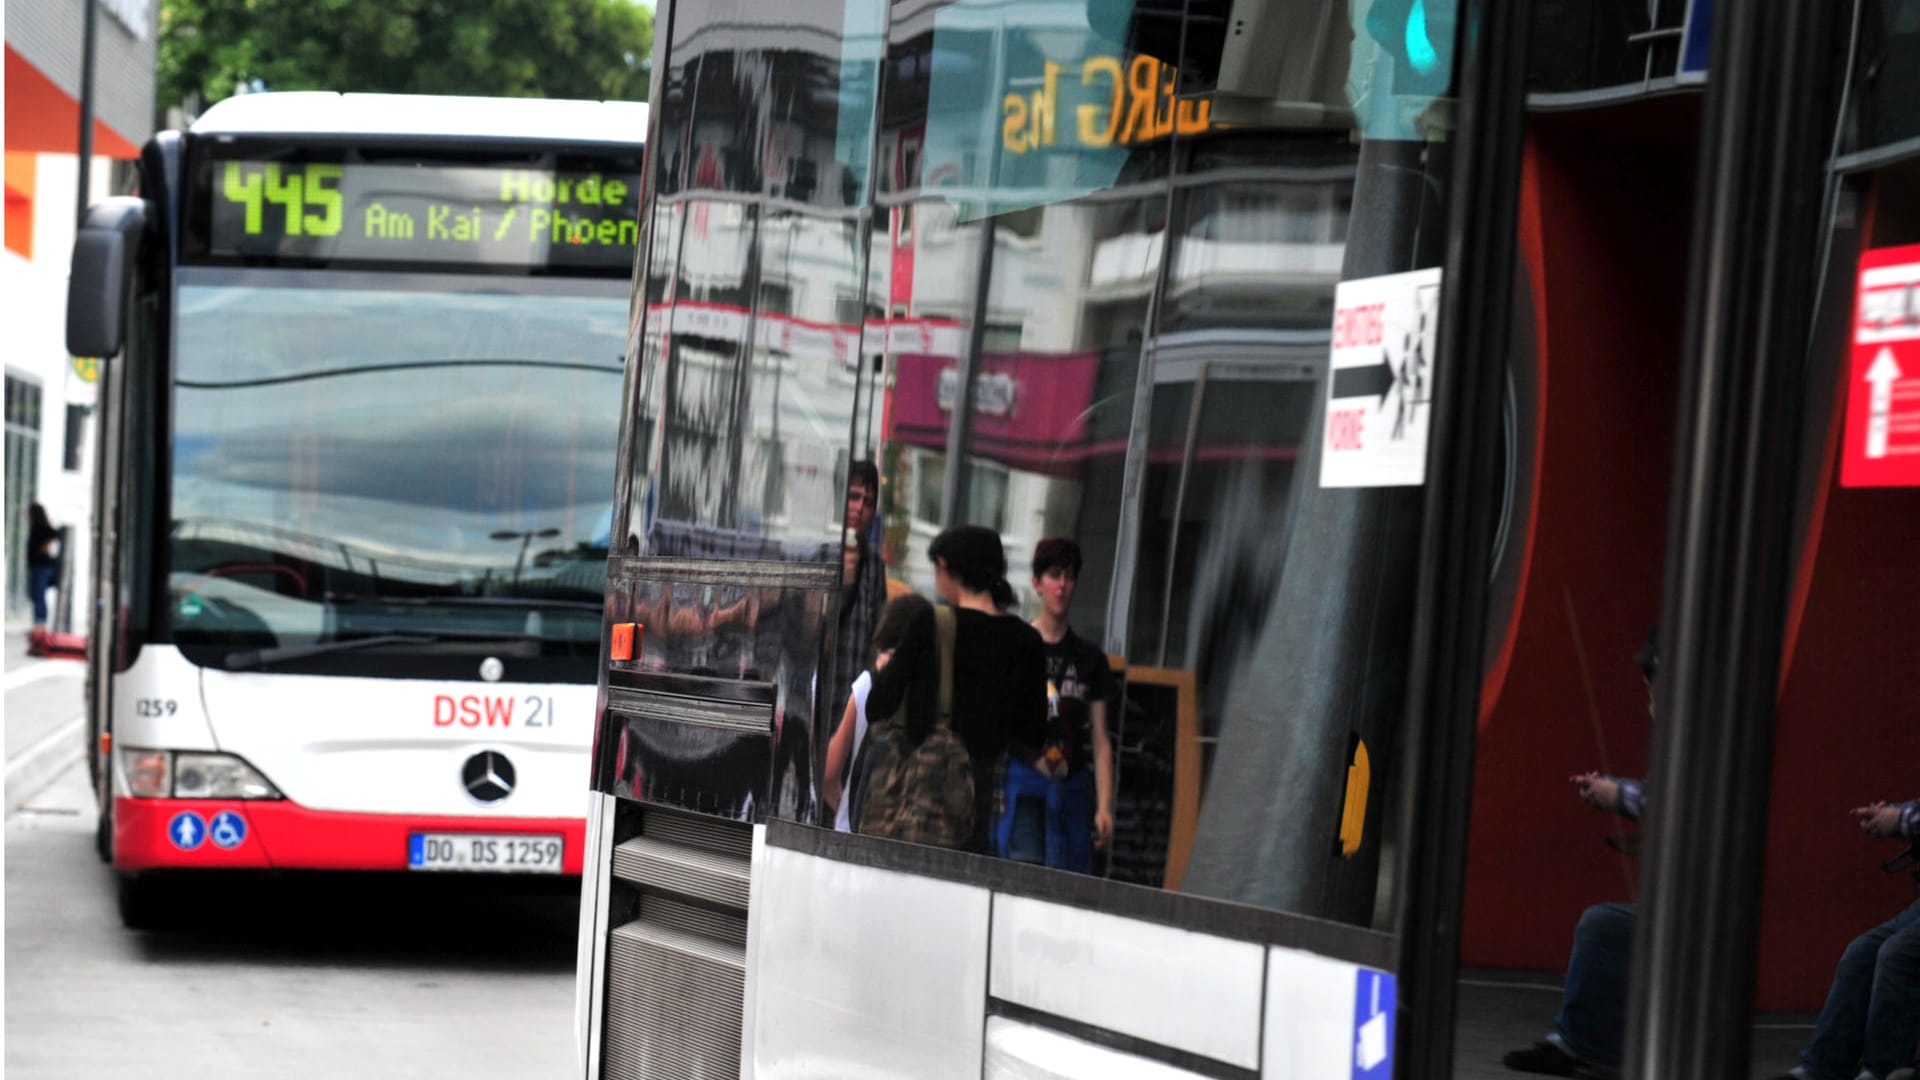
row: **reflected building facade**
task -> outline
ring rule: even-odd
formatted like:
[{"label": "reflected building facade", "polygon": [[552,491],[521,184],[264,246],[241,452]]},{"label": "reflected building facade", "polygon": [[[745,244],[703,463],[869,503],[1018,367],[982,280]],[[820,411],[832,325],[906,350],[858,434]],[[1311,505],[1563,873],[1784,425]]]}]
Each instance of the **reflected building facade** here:
[{"label": "reflected building facade", "polygon": [[[1000,3],[983,0],[809,1],[771,13],[741,2],[675,6],[665,32],[645,252],[636,281],[622,535],[629,588],[617,600],[657,641],[631,670],[765,681],[775,701],[773,812],[813,821],[817,758],[838,716],[823,716],[834,644],[764,629],[793,611],[814,627],[846,601],[837,582],[848,464],[870,458],[882,473],[879,518],[870,537],[896,590],[933,591],[927,544],[948,525],[985,524],[1003,536],[1020,614],[1038,615],[1029,558],[1042,537],[1075,536],[1086,554],[1074,621],[1124,675],[1112,707],[1120,756],[1119,837],[1098,868],[1103,875],[1372,923],[1380,806],[1358,858],[1315,871],[1338,824],[1354,742],[1389,752],[1400,698],[1389,676],[1406,647],[1367,648],[1407,633],[1418,503],[1391,492],[1319,492],[1306,485],[1338,280],[1438,263],[1445,181],[1445,99],[1391,87],[1393,60],[1367,33],[1365,4],[1316,20],[1294,49],[1319,72],[1277,113],[1220,91],[1221,47],[1150,4]],[[768,568],[758,589],[715,563],[715,584],[692,586],[676,568],[685,559],[742,560]],[[1308,649],[1281,612],[1348,627]],[[1368,545],[1329,549],[1327,528],[1370,529]],[[748,817],[755,777],[722,802]]]}]

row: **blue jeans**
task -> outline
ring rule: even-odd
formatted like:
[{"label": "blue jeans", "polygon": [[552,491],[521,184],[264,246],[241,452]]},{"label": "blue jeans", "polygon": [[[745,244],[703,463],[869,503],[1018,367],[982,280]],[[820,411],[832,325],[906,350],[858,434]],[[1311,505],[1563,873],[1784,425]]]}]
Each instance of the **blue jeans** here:
[{"label": "blue jeans", "polygon": [[1633,904],[1609,903],[1586,908],[1577,926],[1567,972],[1561,1012],[1556,1019],[1556,1027],[1574,1055],[1610,1069],[1618,1065],[1623,1053],[1633,936],[1637,915]]},{"label": "blue jeans", "polygon": [[43,626],[48,622],[49,612],[47,594],[55,580],[55,567],[48,565],[29,566],[29,583],[34,625]]},{"label": "blue jeans", "polygon": [[1882,1079],[1895,1069],[1912,1064],[1920,1037],[1920,901],[1916,901],[1889,921],[1857,937],[1845,950],[1835,971],[1829,995],[1818,1020],[1813,1041],[1800,1057],[1809,1071],[1820,1080],[1851,1080],[1861,1068]]},{"label": "blue jeans", "polygon": [[1003,857],[1083,873],[1092,873],[1094,794],[1091,772],[1087,769],[1057,780],[1045,776],[1025,761],[1009,760],[1006,767],[1005,807],[994,827],[994,851]]}]

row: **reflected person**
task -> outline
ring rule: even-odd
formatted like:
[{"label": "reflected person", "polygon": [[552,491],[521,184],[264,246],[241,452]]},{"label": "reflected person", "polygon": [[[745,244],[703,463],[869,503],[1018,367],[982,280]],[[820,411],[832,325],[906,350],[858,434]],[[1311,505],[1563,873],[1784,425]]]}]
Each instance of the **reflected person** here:
[{"label": "reflected person", "polygon": [[[1603,903],[1586,908],[1576,926],[1563,991],[1563,1003],[1552,1030],[1534,1045],[1505,1054],[1503,1064],[1515,1071],[1560,1076],[1612,1075],[1623,1055],[1632,945],[1638,911],[1633,903]],[[1643,781],[1590,772],[1569,777],[1582,801],[1593,810],[1615,814],[1630,821],[1641,821],[1646,800]],[[1658,632],[1654,628],[1636,658],[1645,682],[1651,715],[1653,685],[1659,669]]]},{"label": "reflected person", "polygon": [[[1009,754],[1032,755],[1045,739],[1047,711],[1045,646],[1038,632],[1017,617],[1000,614],[994,600],[997,583],[1004,580],[1007,564],[999,535],[989,528],[969,525],[944,530],[929,547],[937,593],[954,611],[951,726],[965,746],[972,771],[974,809],[969,850],[988,852],[989,822],[1004,758]],[[938,715],[938,650],[934,611],[930,608],[915,614],[890,664],[876,674],[867,704],[870,717],[890,716],[905,703],[907,744],[918,745],[931,731]]]},{"label": "reflected person", "polygon": [[1015,757],[1008,760],[1004,809],[997,823],[996,850],[1008,858],[1091,874],[1094,848],[1104,848],[1112,837],[1113,758],[1107,718],[1112,678],[1105,652],[1075,633],[1068,620],[1083,562],[1081,548],[1069,537],[1042,539],[1032,556],[1033,585],[1043,609],[1032,624],[1045,642],[1049,701],[1049,730],[1041,752],[1031,760]]},{"label": "reflected person", "polygon": [[871,667],[862,671],[852,684],[844,714],[830,741],[825,762],[825,795],[835,813],[835,830],[845,832],[853,831],[853,822],[857,820],[857,767],[869,722],[867,707],[874,673],[886,667],[913,617],[931,609],[930,602],[917,594],[909,593],[889,601],[881,613],[871,646]]},{"label": "reflected person", "polygon": [[[1896,1070],[1913,1064],[1920,1039],[1920,901],[1914,901],[1893,918],[1854,939],[1841,956],[1811,1042],[1801,1055],[1801,1062],[1780,1080],[1885,1080]],[[1920,799],[1902,803],[1876,802],[1850,811],[1868,838],[1920,841]]]},{"label": "reflected person", "polygon": [[829,674],[830,701],[827,716],[838,718],[845,714],[853,681],[867,668],[867,657],[881,608],[887,600],[885,566],[875,528],[880,488],[878,471],[872,461],[862,460],[850,464],[844,524],[847,538],[843,548],[843,574],[834,651],[835,662]]}]

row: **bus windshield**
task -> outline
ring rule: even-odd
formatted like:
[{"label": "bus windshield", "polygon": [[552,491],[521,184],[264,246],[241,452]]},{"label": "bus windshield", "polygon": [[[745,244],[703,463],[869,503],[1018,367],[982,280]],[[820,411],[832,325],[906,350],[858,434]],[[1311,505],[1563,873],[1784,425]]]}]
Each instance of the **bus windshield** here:
[{"label": "bus windshield", "polygon": [[197,268],[182,271],[178,296],[167,618],[174,640],[195,661],[219,666],[341,642],[507,641],[549,656],[594,649],[604,588],[627,313],[627,290],[621,281]]}]

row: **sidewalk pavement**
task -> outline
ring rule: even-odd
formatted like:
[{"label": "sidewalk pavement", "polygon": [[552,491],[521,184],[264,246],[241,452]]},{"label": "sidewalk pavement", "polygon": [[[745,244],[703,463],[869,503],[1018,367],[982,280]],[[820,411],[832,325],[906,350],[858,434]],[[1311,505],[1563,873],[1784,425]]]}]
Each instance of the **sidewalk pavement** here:
[{"label": "sidewalk pavement", "polygon": [[9,815],[84,756],[84,662],[72,660],[54,660],[28,656],[25,628],[7,631],[4,636],[4,669],[0,671],[0,682],[5,688],[4,736],[5,768],[4,778],[5,812]]}]

